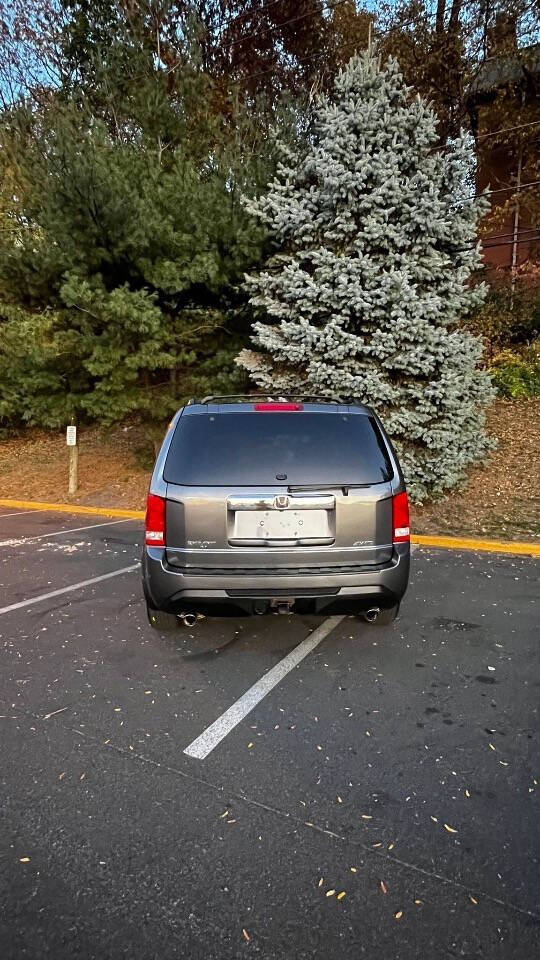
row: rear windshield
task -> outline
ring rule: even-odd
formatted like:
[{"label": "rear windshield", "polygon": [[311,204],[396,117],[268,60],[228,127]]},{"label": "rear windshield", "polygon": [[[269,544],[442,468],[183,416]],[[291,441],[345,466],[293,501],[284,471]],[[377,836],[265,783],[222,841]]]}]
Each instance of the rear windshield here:
[{"label": "rear windshield", "polygon": [[167,482],[189,485],[241,485],[288,484],[361,485],[381,482],[391,478],[392,472],[379,431],[370,417],[358,414],[304,413],[253,413],[199,414],[183,416],[178,421],[165,463],[164,478]]}]

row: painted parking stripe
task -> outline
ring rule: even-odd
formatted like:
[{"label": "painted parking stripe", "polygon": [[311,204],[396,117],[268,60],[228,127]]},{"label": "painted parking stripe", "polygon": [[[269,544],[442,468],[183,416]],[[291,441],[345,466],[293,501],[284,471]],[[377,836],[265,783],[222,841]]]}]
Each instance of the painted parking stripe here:
[{"label": "painted parking stripe", "polygon": [[0,514],[0,518],[7,517],[18,516],[20,515],[32,513],[33,512],[29,510],[25,510],[23,511],[11,512],[3,514]]},{"label": "painted parking stripe", "polygon": [[[17,540],[17,544],[23,544],[64,534],[83,531],[105,526],[115,525],[122,523],[130,522],[130,518],[121,520],[110,521],[98,524],[89,525],[77,528],[66,528],[62,530],[50,532],[35,536],[23,537]],[[0,541],[0,546],[13,545],[13,539],[9,539],[4,541]]]},{"label": "painted parking stripe", "polygon": [[139,562],[123,568],[83,581],[22,601],[0,608],[0,615],[15,610],[59,596],[106,580],[139,569],[140,565]]},{"label": "painted parking stripe", "polygon": [[222,715],[184,750],[185,755],[202,760],[253,710],[264,697],[275,687],[332,632],[345,617],[335,616],[327,619],[309,636],[272,668],[251,687]]}]

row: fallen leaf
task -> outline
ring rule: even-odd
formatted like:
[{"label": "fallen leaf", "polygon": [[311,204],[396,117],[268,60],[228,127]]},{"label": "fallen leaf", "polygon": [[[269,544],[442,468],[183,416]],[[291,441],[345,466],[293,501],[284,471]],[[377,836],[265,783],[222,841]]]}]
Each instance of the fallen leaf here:
[{"label": "fallen leaf", "polygon": [[253,742],[250,742],[248,745],[248,749],[250,749],[254,746]]},{"label": "fallen leaf", "polygon": [[338,803],[342,804],[341,803],[343,802],[341,797],[338,794],[337,799]]},{"label": "fallen leaf", "polygon": [[85,778],[86,774],[84,772],[80,777],[80,781],[81,781]]},{"label": "fallen leaf", "polygon": [[250,937],[246,929],[244,928],[243,927],[242,932],[243,936],[246,942],[248,942],[250,941]]},{"label": "fallen leaf", "polygon": [[415,899],[415,904],[420,905],[424,902],[420,899]]},{"label": "fallen leaf", "polygon": [[394,843],[391,843],[388,847],[388,851],[391,851],[394,847]]},{"label": "fallen leaf", "polygon": [[387,888],[383,880],[380,881],[380,886],[382,893],[386,895],[387,893]]},{"label": "fallen leaf", "polygon": [[114,712],[121,712],[121,708],[119,707],[115,707],[114,710]]},{"label": "fallen leaf", "polygon": [[323,884],[324,879],[322,876],[319,881],[318,885],[319,889]]},{"label": "fallen leaf", "polygon": [[489,745],[490,749],[492,749],[494,752],[496,749],[496,748],[490,741]]},{"label": "fallen leaf", "polygon": [[398,920],[401,919],[403,915],[403,911],[401,910],[397,912],[396,913],[394,918]]},{"label": "fallen leaf", "polygon": [[351,872],[356,873],[357,873],[357,868],[355,867],[351,867]]},{"label": "fallen leaf", "polygon": [[479,904],[478,903],[478,901],[471,895],[469,895],[471,902],[475,905]]},{"label": "fallen leaf", "polygon": [[508,767],[508,762],[506,762],[499,760],[498,762],[502,765],[506,767],[507,765]]},{"label": "fallen leaf", "polygon": [[382,843],[380,842],[372,845],[374,849],[375,848],[380,848],[382,845]]},{"label": "fallen leaf", "polygon": [[236,819],[232,819],[227,821],[227,824],[235,824],[237,822]]},{"label": "fallen leaf", "polygon": [[227,809],[221,816],[220,814],[220,818],[224,818],[228,816],[229,815],[229,811]]},{"label": "fallen leaf", "polygon": [[152,691],[151,690],[147,690],[143,692],[146,694],[144,695],[151,695],[152,693]]},{"label": "fallen leaf", "polygon": [[26,863],[30,862],[30,858],[28,857],[24,857],[19,859],[21,863]]},{"label": "fallen leaf", "polygon": [[471,796],[468,790],[469,789],[465,789],[465,793],[466,797],[470,797]]},{"label": "fallen leaf", "polygon": [[335,889],[332,889],[328,891],[327,890],[326,897],[330,897],[334,895],[335,895],[336,892]]},{"label": "fallen leaf", "polygon": [[318,745],[317,746],[317,750],[322,751],[322,746]]},{"label": "fallen leaf", "polygon": [[338,894],[337,899],[339,901],[345,898],[346,896],[346,891],[342,891]]},{"label": "fallen leaf", "polygon": [[60,774],[58,779],[61,780],[65,777],[65,772],[63,772]]},{"label": "fallen leaf", "polygon": [[372,816],[370,815],[363,814],[361,815],[362,819],[368,820],[372,819]]},{"label": "fallen leaf", "polygon": [[371,735],[370,731],[366,731],[365,733],[367,734],[365,735],[370,737]]},{"label": "fallen leaf", "polygon": [[432,821],[434,822],[438,822],[438,818],[437,818],[433,816],[431,816]]},{"label": "fallen leaf", "polygon": [[452,827],[445,823],[444,826],[444,827],[449,833],[456,834],[458,831]]}]

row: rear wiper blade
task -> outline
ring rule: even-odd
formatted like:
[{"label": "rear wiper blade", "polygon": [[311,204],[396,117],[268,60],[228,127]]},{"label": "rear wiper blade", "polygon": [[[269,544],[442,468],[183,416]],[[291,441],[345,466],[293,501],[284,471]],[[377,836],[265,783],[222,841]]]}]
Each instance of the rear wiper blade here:
[{"label": "rear wiper blade", "polygon": [[347,497],[350,489],[363,489],[371,487],[373,484],[368,483],[364,484],[347,484],[345,485],[337,483],[335,484],[323,484],[301,485],[288,485],[287,489],[289,493],[309,492],[325,490],[334,490],[338,489],[342,490],[343,494]]}]

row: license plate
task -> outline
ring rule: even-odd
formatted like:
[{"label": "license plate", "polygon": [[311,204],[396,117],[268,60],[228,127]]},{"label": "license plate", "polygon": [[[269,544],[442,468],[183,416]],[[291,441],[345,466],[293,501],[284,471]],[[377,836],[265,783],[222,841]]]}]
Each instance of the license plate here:
[{"label": "license plate", "polygon": [[309,539],[324,539],[330,537],[329,522],[329,512],[325,510],[289,510],[247,511],[237,510],[235,514],[235,520],[234,539],[242,540],[273,541],[295,541]]}]

